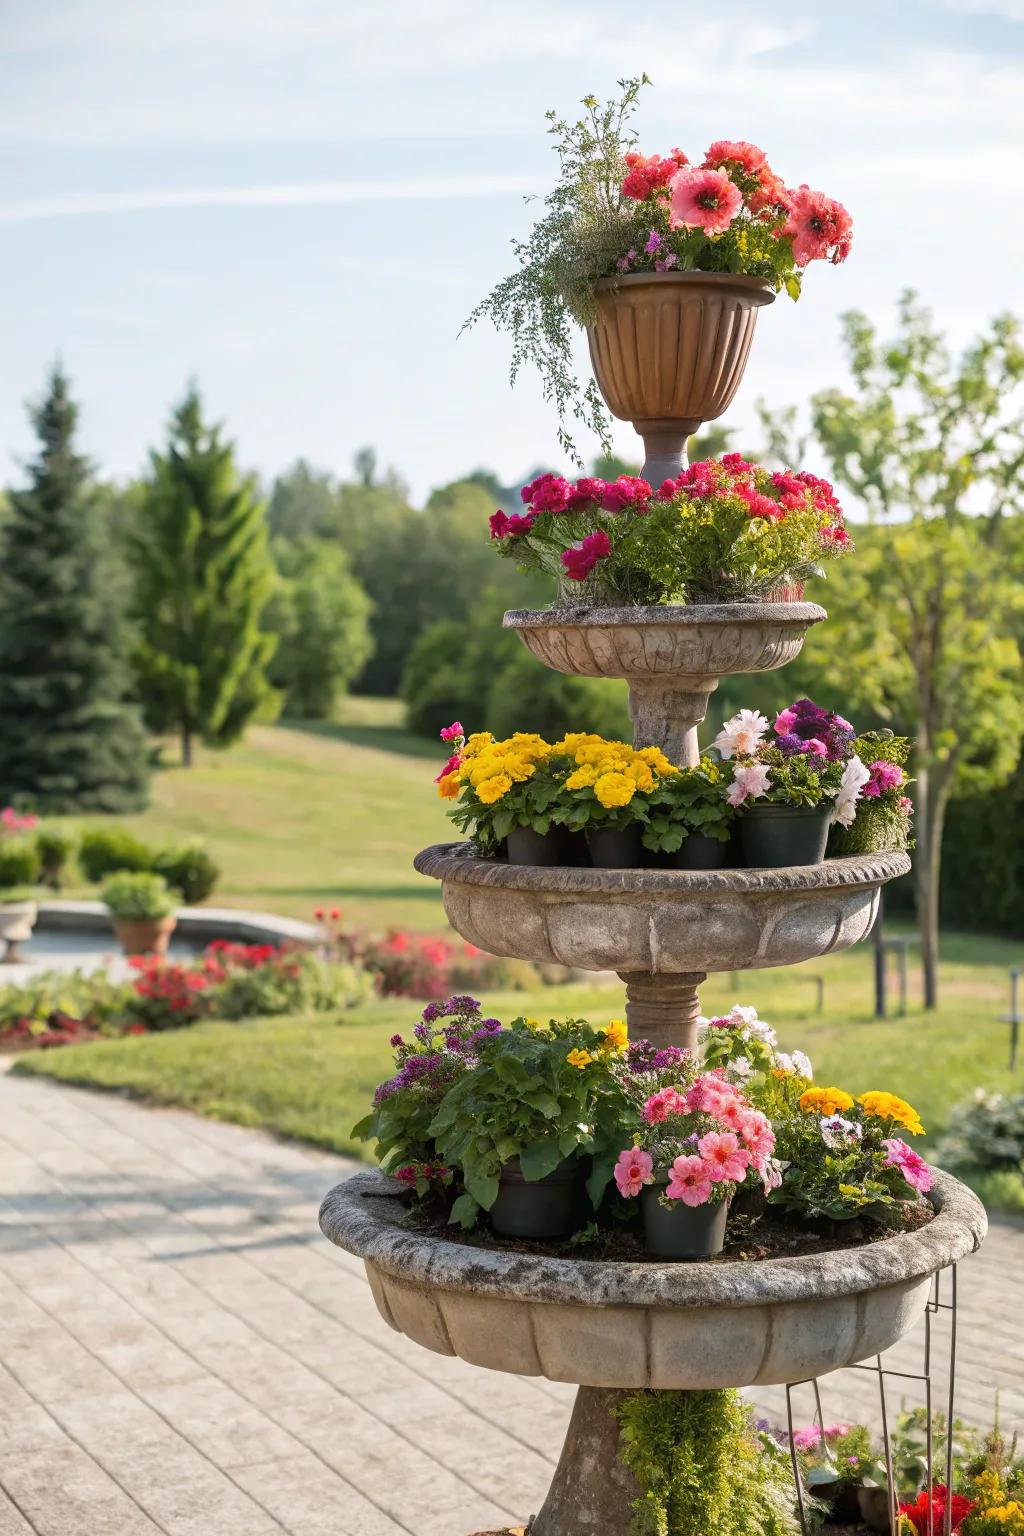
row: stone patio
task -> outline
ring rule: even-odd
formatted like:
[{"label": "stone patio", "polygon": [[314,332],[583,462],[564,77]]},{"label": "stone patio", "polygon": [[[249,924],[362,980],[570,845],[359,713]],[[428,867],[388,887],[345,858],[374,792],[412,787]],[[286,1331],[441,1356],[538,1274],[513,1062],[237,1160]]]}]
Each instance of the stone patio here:
[{"label": "stone patio", "polygon": [[[320,1238],[315,1219],[322,1194],[357,1165],[236,1127],[0,1073],[0,1536],[265,1536],[458,1536],[517,1523],[539,1506],[558,1452],[572,1397],[571,1387],[480,1371],[460,1361],[415,1351],[379,1319],[358,1263]],[[990,1423],[997,1389],[1004,1426],[1024,1425],[1024,1344],[1017,1320],[1024,1305],[1024,1225],[997,1220],[983,1251],[960,1267],[959,1411]],[[870,1375],[849,1371],[825,1383],[826,1416],[872,1413],[877,1393]],[[904,1341],[887,1363],[899,1370],[921,1370],[921,1336]],[[916,1384],[892,1382],[890,1401],[915,1400]],[[780,1394],[772,1388],[759,1401],[774,1417],[780,1413]],[[942,1359],[946,1325],[936,1325],[936,1364]]]}]

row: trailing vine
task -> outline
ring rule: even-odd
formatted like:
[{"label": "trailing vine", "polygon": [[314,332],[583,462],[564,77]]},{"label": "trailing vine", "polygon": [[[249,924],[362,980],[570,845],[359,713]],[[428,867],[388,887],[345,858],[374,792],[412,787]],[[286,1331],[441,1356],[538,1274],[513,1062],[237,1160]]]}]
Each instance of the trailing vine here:
[{"label": "trailing vine", "polygon": [[632,1536],[793,1536],[800,1536],[790,1456],[774,1439],[757,1431],[750,1409],[736,1390],[686,1391],[640,1391],[623,1400],[618,1411],[621,1428],[620,1456],[641,1490],[633,1506]]}]

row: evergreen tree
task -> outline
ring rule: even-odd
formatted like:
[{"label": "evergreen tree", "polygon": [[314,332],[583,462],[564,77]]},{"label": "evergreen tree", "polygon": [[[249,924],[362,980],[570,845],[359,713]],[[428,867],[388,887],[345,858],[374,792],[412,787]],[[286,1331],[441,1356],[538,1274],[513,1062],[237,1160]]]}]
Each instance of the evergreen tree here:
[{"label": "evergreen tree", "polygon": [[12,492],[0,534],[0,798],[5,804],[16,798],[44,812],[125,811],[142,808],[146,799],[148,748],[137,712],[125,700],[128,677],[122,662],[124,644],[112,591],[110,548],[102,533],[106,522],[89,478],[89,464],[73,448],[78,408],[70,398],[67,379],[59,367],[51,373],[46,399],[29,413],[39,440],[39,451],[28,467],[29,486]]},{"label": "evergreen tree", "polygon": [[222,440],[219,427],[204,425],[199,393],[192,387],[172,417],[166,452],[153,452],[138,531],[132,545],[139,641],[136,652],[137,679],[148,721],[154,730],[178,732],[183,764],[191,764],[194,737],[218,747],[235,741],[254,714],[269,707],[274,696],[265,671],[275,645],[274,637],[260,629],[260,617],[274,579],[263,506],[256,498],[253,481],[238,477],[231,444]]}]

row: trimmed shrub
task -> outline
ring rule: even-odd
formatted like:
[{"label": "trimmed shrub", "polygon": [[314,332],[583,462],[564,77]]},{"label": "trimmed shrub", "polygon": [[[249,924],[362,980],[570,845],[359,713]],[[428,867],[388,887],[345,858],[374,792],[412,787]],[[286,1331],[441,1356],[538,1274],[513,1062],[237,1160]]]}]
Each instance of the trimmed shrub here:
[{"label": "trimmed shrub", "polygon": [[78,855],[79,864],[87,880],[96,884],[108,876],[119,871],[141,872],[153,870],[155,856],[153,850],[132,834],[120,828],[95,828],[83,832]]},{"label": "trimmed shrub", "polygon": [[31,886],[38,882],[41,871],[40,857],[34,840],[20,838],[0,839],[0,892],[21,886]]},{"label": "trimmed shrub", "polygon": [[40,863],[42,880],[48,886],[54,890],[60,890],[64,874],[76,847],[76,841],[72,834],[56,826],[42,828],[36,833],[35,844]]},{"label": "trimmed shrub", "polygon": [[202,902],[212,893],[221,875],[221,869],[201,843],[196,842],[161,850],[156,854],[152,866],[155,872],[163,876],[169,885],[178,892],[186,905],[194,905]]}]

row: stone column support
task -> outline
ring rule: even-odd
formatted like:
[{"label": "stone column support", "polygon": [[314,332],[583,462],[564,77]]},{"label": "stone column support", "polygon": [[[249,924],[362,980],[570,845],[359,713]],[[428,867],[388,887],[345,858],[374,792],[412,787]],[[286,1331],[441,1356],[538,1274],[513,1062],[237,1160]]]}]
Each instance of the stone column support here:
[{"label": "stone column support", "polygon": [[706,978],[706,973],[667,973],[619,972],[620,979],[625,982],[627,994],[626,1012],[630,1038],[634,1040],[647,1039],[659,1047],[670,1045],[695,1051],[697,1042],[697,1021],[701,1012],[697,988]]},{"label": "stone column support", "polygon": [[716,679],[674,679],[655,676],[649,678],[631,679],[629,683],[629,706],[633,726],[634,744],[638,747],[651,745],[660,747],[672,762],[684,766],[695,766],[700,760],[698,728],[705,718],[711,693],[717,686]]},{"label": "stone column support", "polygon": [[615,1411],[619,1403],[631,1393],[622,1390],[581,1387],[578,1391],[566,1439],[544,1505],[528,1528],[530,1536],[629,1536],[632,1501],[638,1497],[638,1486],[618,1457],[620,1431]]}]

